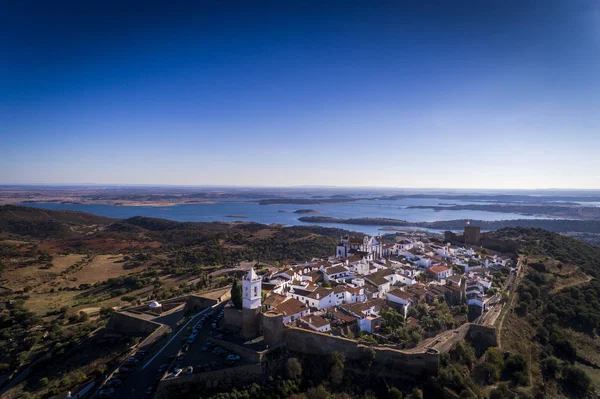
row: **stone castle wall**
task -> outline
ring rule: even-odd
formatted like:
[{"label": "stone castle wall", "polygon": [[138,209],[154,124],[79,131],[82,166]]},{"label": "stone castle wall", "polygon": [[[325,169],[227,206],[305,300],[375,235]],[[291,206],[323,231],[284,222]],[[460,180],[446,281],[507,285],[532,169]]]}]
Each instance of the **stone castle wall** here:
[{"label": "stone castle wall", "polygon": [[212,337],[208,337],[207,340],[214,343],[219,346],[223,347],[229,351],[239,355],[242,358],[251,362],[256,363],[261,362],[264,356],[267,351],[260,352],[231,342],[218,339]]},{"label": "stone castle wall", "polygon": [[233,387],[240,386],[250,382],[255,382],[265,376],[262,365],[260,363],[248,365],[189,375],[183,375],[177,378],[161,380],[154,397],[157,399],[163,399],[174,398],[186,394],[196,393],[199,395],[208,389],[214,389],[227,390]]},{"label": "stone castle wall", "polygon": [[391,348],[374,346],[364,346],[353,340],[293,327],[285,327],[283,334],[283,339],[289,351],[304,354],[327,355],[333,352],[342,352],[347,359],[360,360],[363,355],[361,349],[371,348],[375,353],[375,361],[377,365],[384,367],[391,367],[411,375],[420,375],[424,373],[437,374],[439,353],[435,351],[413,352],[403,351]]},{"label": "stone castle wall", "polygon": [[125,335],[136,336],[142,336],[149,335],[162,326],[161,324],[137,315],[124,312],[113,312],[107,324],[106,329],[107,331]]}]

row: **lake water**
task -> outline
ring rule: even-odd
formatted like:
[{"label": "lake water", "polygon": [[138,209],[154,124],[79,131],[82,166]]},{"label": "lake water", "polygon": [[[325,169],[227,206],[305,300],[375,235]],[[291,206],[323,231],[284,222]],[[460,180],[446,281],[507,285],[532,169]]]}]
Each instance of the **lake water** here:
[{"label": "lake water", "polygon": [[[299,217],[312,215],[292,213],[299,209],[311,209],[322,212],[321,216],[340,218],[359,218],[366,217],[399,219],[414,222],[424,222],[461,219],[486,220],[533,219],[537,217],[516,214],[466,210],[450,211],[437,211],[429,209],[407,209],[408,206],[424,205],[457,204],[467,204],[472,202],[443,200],[428,198],[411,198],[398,200],[369,200],[344,203],[305,205],[290,204],[260,205],[246,201],[227,201],[210,204],[184,204],[165,207],[143,206],[126,206],[44,203],[28,203],[22,205],[55,210],[70,210],[81,211],[112,218],[127,218],[135,216],[141,216],[182,221],[208,222],[241,220],[269,224],[275,223],[285,225],[312,225],[298,221]],[[366,226],[339,224],[321,224],[325,227],[334,227],[371,234],[377,234],[381,226]],[[227,216],[247,216],[243,219]]]}]

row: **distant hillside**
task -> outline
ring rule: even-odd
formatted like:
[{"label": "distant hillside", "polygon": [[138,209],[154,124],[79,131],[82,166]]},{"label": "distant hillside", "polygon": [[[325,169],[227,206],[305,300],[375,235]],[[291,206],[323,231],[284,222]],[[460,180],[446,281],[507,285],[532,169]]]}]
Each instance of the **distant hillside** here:
[{"label": "distant hillside", "polygon": [[[473,225],[480,226],[482,230],[493,230],[507,228],[517,228],[521,227],[530,228],[537,228],[559,233],[572,233],[582,240],[595,243],[600,243],[600,221],[596,220],[543,219],[524,219],[492,221],[476,220],[469,219],[469,222]],[[329,223],[353,225],[392,226],[414,227],[441,230],[462,230],[468,219],[447,220],[428,222],[411,222],[403,220],[386,218],[355,218],[349,219],[335,218],[323,216],[306,216],[298,218],[298,220],[307,223]]]},{"label": "distant hillside", "polygon": [[554,258],[562,262],[578,264],[585,272],[595,277],[600,277],[600,247],[598,246],[589,244],[580,240],[547,231],[542,229],[532,228],[518,228],[505,228],[487,233],[487,236],[493,238],[505,241],[511,241],[516,242],[519,246],[521,251],[534,255],[547,256]]},{"label": "distant hillside", "polygon": [[70,211],[62,211],[48,210],[36,208],[10,205],[0,206],[0,233],[7,233],[38,238],[47,238],[51,237],[64,238],[91,229],[95,226],[102,225],[107,225],[113,222],[113,219],[82,212]]}]

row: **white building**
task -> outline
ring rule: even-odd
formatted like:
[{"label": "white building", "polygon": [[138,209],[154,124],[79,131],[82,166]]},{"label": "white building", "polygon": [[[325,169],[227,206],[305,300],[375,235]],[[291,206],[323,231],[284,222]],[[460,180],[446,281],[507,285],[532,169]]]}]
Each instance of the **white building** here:
[{"label": "white building", "polygon": [[255,272],[252,267],[242,281],[242,286],[243,308],[246,309],[256,309],[261,307],[261,279]]},{"label": "white building", "polygon": [[331,330],[330,322],[322,317],[314,315],[307,315],[300,318],[301,321],[312,330],[320,332],[326,332]]}]

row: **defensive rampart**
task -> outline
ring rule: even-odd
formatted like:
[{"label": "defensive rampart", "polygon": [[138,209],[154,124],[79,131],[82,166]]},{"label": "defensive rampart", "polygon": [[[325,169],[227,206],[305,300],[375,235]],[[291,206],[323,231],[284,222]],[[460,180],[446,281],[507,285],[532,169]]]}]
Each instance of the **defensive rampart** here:
[{"label": "defensive rampart", "polygon": [[[270,341],[287,347],[289,351],[303,354],[326,355],[335,351],[343,353],[346,358],[358,360],[364,355],[364,349],[369,348],[375,352],[375,361],[376,365],[382,366],[389,370],[401,370],[406,373],[416,376],[424,374],[436,374],[438,369],[439,354],[450,351],[457,343],[465,339],[469,339],[477,346],[484,349],[488,347],[497,345],[496,329],[475,324],[467,323],[456,329],[446,331],[433,338],[424,341],[416,347],[411,349],[399,349],[387,346],[364,346],[353,340],[299,328],[286,326],[275,334],[280,336],[274,338],[270,337]],[[271,334],[268,323],[262,327],[265,328],[265,338]]]},{"label": "defensive rampart", "polygon": [[142,336],[151,334],[157,329],[162,326],[162,324],[152,321],[152,317],[148,317],[147,315],[134,313],[132,312],[124,311],[122,312],[113,312],[107,324],[106,329],[109,332],[113,332],[124,335],[137,336]]},{"label": "defensive rampart", "polygon": [[229,351],[239,355],[241,357],[251,362],[261,362],[263,358],[267,351],[258,351],[230,342],[218,339],[212,337],[208,337],[208,341],[213,343],[226,349]]},{"label": "defensive rampart", "polygon": [[217,388],[221,390],[225,390],[251,382],[259,381],[265,375],[262,364],[254,364],[189,375],[185,375],[175,378],[162,380],[159,384],[155,397],[157,399],[165,399],[172,398],[187,394],[204,392],[205,390]]}]

